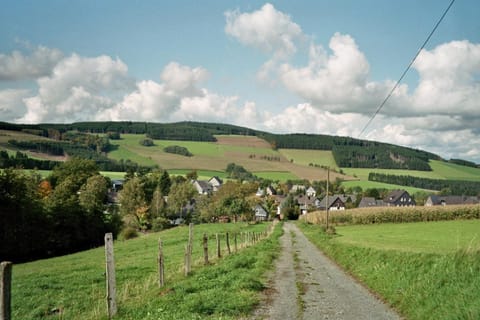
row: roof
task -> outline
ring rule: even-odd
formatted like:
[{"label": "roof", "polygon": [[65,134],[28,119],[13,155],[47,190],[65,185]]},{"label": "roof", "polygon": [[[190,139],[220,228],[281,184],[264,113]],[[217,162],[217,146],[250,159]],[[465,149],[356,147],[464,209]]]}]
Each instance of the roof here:
[{"label": "roof", "polygon": [[383,200],[379,200],[372,197],[363,197],[360,202],[358,206],[359,208],[372,207],[377,207],[384,206],[384,202]]},{"label": "roof", "polygon": [[408,192],[404,190],[395,190],[391,192],[384,198],[384,202],[390,203],[394,203],[397,202],[406,192],[408,195]]},{"label": "roof", "polygon": [[[331,196],[328,196],[328,208],[332,207],[332,206],[336,201],[340,201],[344,206],[345,204],[345,203],[341,198],[339,195],[335,195]],[[319,205],[319,208],[323,208],[324,210],[327,206],[326,205],[327,197],[324,197],[321,201]]]},{"label": "roof", "polygon": [[440,205],[444,204],[449,205],[472,204],[476,204],[480,203],[478,197],[466,196],[443,196],[431,195],[429,197],[433,205]]}]

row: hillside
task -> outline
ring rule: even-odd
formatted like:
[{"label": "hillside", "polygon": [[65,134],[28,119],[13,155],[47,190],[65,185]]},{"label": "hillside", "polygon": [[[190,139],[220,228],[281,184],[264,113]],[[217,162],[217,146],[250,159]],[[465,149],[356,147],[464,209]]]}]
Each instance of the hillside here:
[{"label": "hillside", "polygon": [[[394,189],[402,186],[367,180],[371,172],[431,179],[480,181],[480,171],[475,164],[460,160],[447,162],[432,153],[377,142],[344,137],[299,134],[277,135],[241,127],[222,124],[187,122],[167,124],[132,122],[89,122],[66,124],[19,125],[0,122],[0,151],[7,152],[3,156],[15,157],[16,152],[20,151],[30,159],[51,160],[50,166],[71,156],[79,156],[95,159],[103,171],[125,171],[128,166],[137,165],[150,167],[155,166],[168,170],[172,174],[185,174],[196,169],[200,177],[210,177],[214,174],[226,179],[225,168],[232,162],[242,166],[259,177],[282,181],[303,179],[321,181],[327,178],[327,167],[331,168],[330,180],[342,179],[346,187],[360,186],[364,189],[372,187]],[[164,151],[165,147],[179,146],[192,154],[188,157]],[[151,146],[141,145],[140,140],[151,139]],[[47,169],[33,163],[32,167]],[[413,193],[419,188],[408,188]],[[42,147],[32,148],[32,143]],[[123,176],[119,173],[113,176]]]}]

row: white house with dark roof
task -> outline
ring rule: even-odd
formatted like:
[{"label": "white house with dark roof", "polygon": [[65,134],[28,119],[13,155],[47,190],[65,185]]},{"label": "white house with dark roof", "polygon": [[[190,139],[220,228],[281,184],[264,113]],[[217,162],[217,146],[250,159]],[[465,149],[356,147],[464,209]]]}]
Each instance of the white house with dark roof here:
[{"label": "white house with dark roof", "polygon": [[416,205],[415,200],[411,197],[407,191],[403,190],[394,190],[389,193],[383,200],[386,206],[394,206],[398,207],[409,206],[414,206]]}]

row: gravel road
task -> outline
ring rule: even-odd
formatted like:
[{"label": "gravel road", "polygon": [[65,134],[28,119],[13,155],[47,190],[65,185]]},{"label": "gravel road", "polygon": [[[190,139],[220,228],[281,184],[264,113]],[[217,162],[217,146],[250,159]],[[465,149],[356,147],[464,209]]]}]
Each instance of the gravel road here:
[{"label": "gravel road", "polygon": [[266,303],[259,308],[255,314],[254,319],[316,319],[345,319],[349,320],[374,319],[402,319],[395,312],[375,297],[366,289],[345,273],[314,246],[294,224],[286,222],[284,226],[284,234],[281,238],[282,252],[276,264],[275,272],[271,282],[271,286],[267,291]]}]

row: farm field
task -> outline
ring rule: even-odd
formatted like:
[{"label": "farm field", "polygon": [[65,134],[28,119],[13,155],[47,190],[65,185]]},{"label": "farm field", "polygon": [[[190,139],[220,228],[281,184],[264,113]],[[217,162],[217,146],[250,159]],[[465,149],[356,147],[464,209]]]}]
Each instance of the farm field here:
[{"label": "farm field", "polygon": [[333,169],[338,169],[334,158],[331,151],[321,150],[313,150],[291,149],[279,149],[280,154],[282,154],[285,158],[289,160],[293,160],[293,162],[301,165],[308,166],[311,164],[321,166],[329,167]]},{"label": "farm field", "polygon": [[[391,190],[398,189],[402,189],[407,191],[411,194],[422,191],[428,191],[423,189],[413,187],[394,185],[395,184],[390,184],[379,182],[363,180],[355,180],[353,181],[346,181],[342,182],[342,184],[345,188],[349,188],[360,187],[364,190],[376,188],[379,189],[387,189]],[[430,191],[433,192],[435,191]]]},{"label": "farm field", "polygon": [[[250,225],[238,223],[236,224],[212,224],[198,225],[194,226],[193,271],[192,276],[185,278],[183,271],[184,248],[188,238],[188,227],[180,227],[157,233],[148,234],[128,241],[115,241],[114,245],[119,313],[116,319],[190,319],[204,318],[211,314],[222,315],[226,320],[249,312],[258,300],[258,292],[263,289],[262,280],[265,272],[270,268],[278,247],[279,227],[270,238],[232,255],[227,255],[224,236],[222,240],[222,253],[225,257],[218,261],[213,258],[215,251],[215,233],[264,231],[269,224]],[[105,286],[105,255],[103,247],[75,254],[17,265],[13,266],[12,289],[12,319],[106,319]],[[161,237],[163,243],[165,262],[165,275],[166,287],[159,290],[157,266],[158,241]],[[211,266],[203,267],[203,251],[201,237],[206,232],[210,238],[209,243]],[[226,298],[221,302],[215,298],[220,296]],[[233,251],[233,238],[230,244]]]},{"label": "farm field", "polygon": [[[272,150],[267,142],[256,137],[244,136],[217,136],[218,142],[198,142],[188,141],[154,140],[155,145],[151,147],[145,147],[138,143],[145,135],[123,134],[121,140],[111,140],[112,144],[117,146],[116,150],[109,152],[108,156],[113,159],[130,159],[144,165],[158,164],[161,168],[174,172],[188,172],[194,169],[200,172],[207,171],[224,172],[228,164],[232,162],[243,166],[250,171],[269,178],[282,177],[290,179],[326,180],[326,170],[296,163],[292,163],[283,156],[281,152]],[[193,154],[192,158],[163,152],[163,148],[170,145],[178,145],[186,148]],[[331,173],[331,178],[341,177],[348,180],[352,178],[335,173]],[[317,154],[331,159],[331,153],[321,152]],[[323,160],[317,157],[317,162],[327,163],[331,160]]]},{"label": "farm field", "polygon": [[453,221],[443,221],[412,223],[392,224],[362,225],[340,226],[336,227],[338,236],[335,241],[346,244],[371,248],[382,250],[392,250],[408,252],[439,253],[454,253],[459,250],[474,251],[480,251],[480,220],[457,220]]},{"label": "farm field", "polygon": [[[426,190],[368,181],[368,175],[371,171],[393,175],[406,175],[434,179],[446,179],[480,181],[480,169],[468,167],[440,161],[430,161],[433,172],[381,169],[347,168],[337,168],[331,151],[313,150],[285,149],[273,150],[268,142],[255,136],[217,135],[218,142],[206,142],[159,140],[154,140],[155,145],[151,147],[146,147],[139,144],[140,140],[146,137],[142,134],[122,134],[122,140],[109,140],[114,147],[107,156],[115,160],[128,159],[145,166],[158,166],[172,174],[185,174],[193,170],[197,170],[200,179],[208,179],[214,175],[225,178],[225,170],[228,164],[233,162],[242,166],[256,175],[263,178],[282,181],[302,179],[322,181],[327,179],[327,171],[319,166],[334,168],[337,172],[341,170],[344,174],[339,173],[332,170],[329,177],[332,181],[338,178],[343,180],[344,187],[360,187],[364,190],[371,188],[404,189],[411,193]],[[6,150],[12,155],[17,149],[7,145],[8,139],[26,140],[47,139],[22,132],[0,130],[0,150]],[[163,148],[170,145],[178,145],[186,148],[194,154],[191,158],[163,152]],[[29,156],[38,159],[65,160],[65,157],[57,158],[43,154],[26,151]],[[124,174],[118,173],[103,173],[112,178],[121,178]],[[318,166],[310,166],[311,163]]]},{"label": "farm field", "polygon": [[392,224],[383,224],[364,226],[352,226],[336,227],[338,235],[331,237],[319,231],[320,226],[309,224],[299,223],[299,227],[303,230],[307,237],[346,270],[383,298],[407,319],[480,319],[480,279],[478,275],[480,271],[480,247],[479,234],[480,220],[457,220],[439,222]]}]

